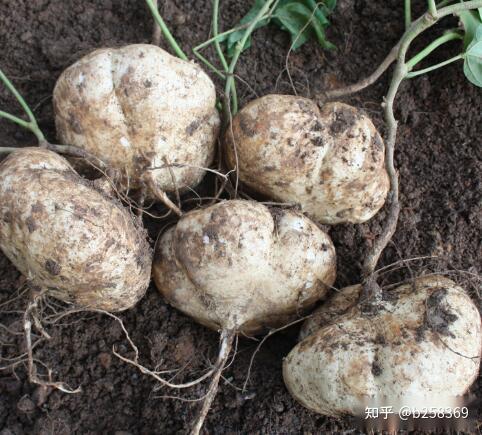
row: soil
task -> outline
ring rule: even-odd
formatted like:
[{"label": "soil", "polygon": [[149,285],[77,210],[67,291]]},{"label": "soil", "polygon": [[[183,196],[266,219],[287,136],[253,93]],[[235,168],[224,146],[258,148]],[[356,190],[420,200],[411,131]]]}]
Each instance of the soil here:
[{"label": "soil", "polygon": [[[406,273],[418,273],[424,270],[463,270],[478,274],[481,263],[481,221],[482,161],[480,152],[482,92],[465,80],[461,64],[456,64],[403,84],[397,100],[397,116],[400,122],[396,161],[400,173],[402,212],[395,237],[383,256],[380,265],[421,255],[439,255],[440,260],[414,264]],[[154,382],[112,355],[112,346],[125,355],[130,351],[118,323],[106,316],[82,314],[64,318],[62,325],[46,325],[52,339],[35,348],[36,358],[50,367],[54,378],[82,388],[82,393],[72,395],[40,389],[28,383],[24,365],[0,373],[0,434],[139,433],[185,433],[199,404],[164,397],[172,394],[190,400],[203,396],[205,385],[182,391],[156,390]],[[63,69],[93,48],[150,41],[153,22],[143,2],[136,0],[19,0],[15,2],[0,0],[0,66],[30,103],[48,140],[55,141],[51,94],[56,80]],[[327,418],[304,409],[291,398],[283,384],[280,362],[295,344],[298,328],[294,327],[270,337],[256,357],[247,391],[240,392],[256,342],[240,338],[235,360],[227,370],[205,426],[208,433],[321,433],[357,429],[353,420]],[[293,85],[299,95],[310,97],[329,87],[352,83],[367,75],[384,58],[403,31],[403,1],[372,2],[364,0],[339,0],[328,35],[338,48],[336,52],[324,52],[313,42],[288,57]],[[148,366],[182,371],[163,375],[181,381],[198,376],[217,352],[218,337],[165,304],[152,286],[144,299],[133,309],[120,315],[141,351],[141,361]],[[271,26],[256,32],[252,47],[242,55],[238,68],[240,104],[270,92],[291,93],[295,92],[284,70],[290,37]],[[338,287],[359,282],[360,260],[380,230],[385,214],[384,210],[366,225],[337,225],[328,229],[338,252]],[[185,51],[209,38],[211,7],[210,0],[164,0],[160,10]],[[375,85],[345,101],[367,111],[383,133],[381,102],[387,89],[389,73]],[[25,281],[0,252],[0,302],[8,300]],[[0,124],[0,146],[34,145],[32,135],[3,120]],[[235,24],[249,8],[252,1],[222,0],[221,26],[225,29]],[[2,358],[23,352],[23,338],[0,332]],[[24,302],[15,302],[0,318],[10,329],[18,329]],[[0,88],[0,108],[20,114],[18,106],[6,90]],[[452,49],[442,49],[429,60],[434,63],[456,54],[455,43]],[[480,296],[463,273],[459,275],[480,306]],[[481,409],[482,385],[481,379],[471,388]],[[146,222],[153,238],[164,223]],[[422,48],[441,28],[421,38],[417,45]],[[417,1],[413,13],[420,13],[425,2]],[[392,283],[401,277],[393,274]],[[213,52],[206,52],[214,62]]]}]

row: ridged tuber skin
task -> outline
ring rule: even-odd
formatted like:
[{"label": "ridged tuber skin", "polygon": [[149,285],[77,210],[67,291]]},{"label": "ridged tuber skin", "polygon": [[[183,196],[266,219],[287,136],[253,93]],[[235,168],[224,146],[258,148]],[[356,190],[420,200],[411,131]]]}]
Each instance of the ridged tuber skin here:
[{"label": "ridged tuber skin", "polygon": [[64,158],[53,152],[40,148],[21,148],[10,154],[0,165],[0,248],[21,273],[36,287],[53,297],[87,308],[116,312],[131,308],[142,298],[149,284],[152,259],[152,253],[147,241],[147,236],[140,223],[117,201],[94,188],[94,184],[81,178]]},{"label": "ridged tuber skin", "polygon": [[304,212],[317,221],[325,224],[352,223],[362,223],[373,217],[384,204],[389,188],[389,181],[384,165],[384,143],[372,122],[362,111],[348,105],[337,102],[324,104],[320,109],[314,101],[301,97],[285,95],[267,95],[251,102],[233,117],[231,128],[227,129],[224,144],[229,166],[233,168],[238,165],[240,180],[251,189],[282,202],[300,204]]},{"label": "ridged tuber skin", "polygon": [[283,372],[285,383],[292,396],[304,406],[318,413],[330,416],[340,416],[346,414],[363,416],[366,406],[392,406],[395,413],[403,406],[418,409],[434,407],[460,406],[462,396],[478,376],[482,346],[481,319],[477,308],[465,291],[451,280],[439,275],[418,278],[413,282],[385,292],[383,305],[372,314],[362,313],[357,301],[362,285],[347,287],[317,310],[304,324],[301,334],[302,341],[291,351],[284,361]]},{"label": "ridged tuber skin", "polygon": [[160,238],[155,249],[153,276],[158,289],[169,303],[202,324],[216,330],[231,330],[249,335],[261,333],[267,328],[287,324],[326,295],[328,289],[334,283],[336,271],[335,249],[329,237],[310,220],[300,213],[292,210],[268,207],[254,201],[230,200],[187,214]]},{"label": "ridged tuber skin", "polygon": [[[118,48],[103,48],[86,55],[63,72],[56,83],[53,96],[57,134],[61,142],[79,147],[100,159],[121,176],[121,184],[126,189],[136,189],[144,186],[146,168],[163,167],[152,172],[157,188],[165,192],[183,191],[198,184],[204,176],[203,167],[209,167],[213,160],[220,123],[219,115],[215,107],[216,99],[214,84],[201,68],[195,64],[176,58],[157,46],[145,44],[136,44]],[[156,197],[155,193],[148,189],[147,196]],[[172,172],[167,167],[170,163]]]}]

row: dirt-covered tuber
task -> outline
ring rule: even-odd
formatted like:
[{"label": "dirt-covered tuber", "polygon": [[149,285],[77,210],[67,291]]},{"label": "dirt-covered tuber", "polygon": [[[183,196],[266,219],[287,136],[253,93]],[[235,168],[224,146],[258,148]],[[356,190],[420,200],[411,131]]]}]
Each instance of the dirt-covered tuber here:
[{"label": "dirt-covered tuber", "polygon": [[427,276],[385,292],[383,304],[374,311],[366,312],[356,302],[362,287],[358,285],[346,288],[325,304],[305,324],[301,334],[302,340],[285,359],[283,369],[285,383],[292,396],[306,407],[324,415],[339,416],[344,414],[363,415],[366,406],[394,405],[394,412],[404,405],[413,408],[436,406],[454,406],[478,376],[482,344],[481,319],[478,310],[466,292],[452,281],[442,276]]},{"label": "dirt-covered tuber", "polygon": [[230,329],[247,334],[261,333],[264,328],[279,326],[295,318],[303,308],[311,306],[325,295],[329,287],[334,282],[336,265],[334,248],[329,237],[311,221],[298,212],[268,207],[252,201],[231,200],[200,210],[189,213],[163,235],[157,244],[153,273],[158,288],[167,301],[199,322],[214,329]]},{"label": "dirt-covered tuber", "polygon": [[40,148],[22,148],[11,153],[0,165],[0,248],[33,286],[58,299],[77,304],[83,307],[115,312],[130,308],[143,296],[149,284],[151,267],[151,251],[140,223],[118,202],[95,188],[93,184],[81,178],[64,158],[53,152]]},{"label": "dirt-covered tuber", "polygon": [[335,250],[329,237],[311,221],[299,212],[277,208],[270,208],[254,201],[232,200],[188,213],[159,239],[155,249],[153,272],[156,285],[161,293],[168,302],[200,323],[221,332],[221,344],[215,372],[201,410],[192,429],[192,434],[198,434],[214,397],[222,370],[228,358],[234,337],[238,333],[250,335],[263,332],[266,328],[284,325],[296,318],[307,308],[326,295],[328,289],[334,282],[336,269]]},{"label": "dirt-covered tuber", "polygon": [[389,188],[388,176],[384,167],[384,143],[370,119],[360,110],[342,103],[327,103],[319,109],[315,102],[309,99],[285,95],[267,95],[251,102],[234,116],[231,127],[226,130],[225,149],[229,166],[238,168],[240,180],[252,189],[277,200],[289,203],[299,203],[304,211],[319,222],[333,224],[346,222],[357,223],[366,221],[375,215],[383,205]]},{"label": "dirt-covered tuber", "polygon": [[124,188],[136,189],[148,185],[146,195],[152,197],[157,197],[157,188],[167,193],[178,189],[182,191],[199,183],[205,172],[200,168],[210,166],[213,158],[220,121],[215,105],[216,100],[214,84],[201,68],[195,64],[176,58],[157,46],[145,44],[136,44],[118,48],[106,48],[97,50],[87,55],[65,70],[57,81],[53,98],[58,137],[62,142],[82,148],[100,159],[118,172]]}]

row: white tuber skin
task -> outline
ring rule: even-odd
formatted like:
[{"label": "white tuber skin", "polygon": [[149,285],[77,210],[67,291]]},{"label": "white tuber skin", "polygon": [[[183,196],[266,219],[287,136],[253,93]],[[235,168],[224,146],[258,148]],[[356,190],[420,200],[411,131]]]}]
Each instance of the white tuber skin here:
[{"label": "white tuber skin", "polygon": [[[207,167],[212,163],[220,122],[218,113],[215,107],[216,98],[214,85],[208,76],[196,65],[177,58],[158,47],[146,44],[135,44],[116,49],[112,48],[99,49],[87,55],[65,70],[57,81],[53,96],[57,133],[62,142],[82,148],[103,161],[121,175],[123,188],[141,188],[153,181],[155,185],[148,185],[147,196],[152,198],[159,196],[158,189],[165,192],[182,191],[199,183],[204,175],[203,167]],[[147,168],[162,168],[146,172]],[[175,164],[171,169],[166,166]]]},{"label": "white tuber skin", "polygon": [[153,274],[156,285],[163,296],[169,303],[202,324],[222,332],[221,348],[212,381],[202,408],[191,433],[198,434],[217,390],[220,375],[228,357],[235,334],[258,334],[269,328],[287,324],[325,295],[335,279],[336,270],[335,251],[330,238],[311,221],[300,213],[291,210],[271,209],[255,201],[232,200],[220,203],[205,209],[190,212],[160,238],[156,246]]},{"label": "white tuber skin", "polygon": [[330,298],[311,314],[309,318],[304,322],[300,330],[299,339],[300,341],[315,332],[323,326],[330,324],[336,321],[337,318],[343,314],[349,309],[354,307],[358,302],[360,298],[361,285],[353,285],[344,288],[340,291],[336,291]]},{"label": "white tuber skin", "polygon": [[319,222],[328,224],[365,222],[375,215],[383,205],[389,189],[388,177],[384,167],[384,143],[370,119],[358,109],[342,103],[326,103],[320,110],[314,101],[296,96],[280,95],[267,95],[251,102],[233,117],[232,126],[226,132],[225,149],[229,165],[234,168],[238,164],[240,180],[252,189],[282,202],[299,203],[305,212]]},{"label": "white tuber skin", "polygon": [[336,272],[335,251],[330,238],[311,221],[298,212],[280,209],[271,209],[254,201],[231,200],[200,210],[189,213],[163,235],[157,243],[153,273],[157,287],[169,303],[201,323],[215,330],[230,329],[250,335],[260,333],[268,327],[276,327],[287,323],[295,318],[303,308],[309,307],[324,296],[334,281]]},{"label": "white tuber skin", "polygon": [[53,152],[40,148],[22,148],[11,153],[0,165],[0,247],[7,257],[32,284],[53,297],[88,308],[115,312],[130,308],[140,300],[147,289],[150,279],[151,253],[144,231],[127,210],[79,176],[64,158]]},{"label": "white tuber skin", "polygon": [[[414,283],[403,285],[392,291],[387,291],[379,311],[372,314],[363,313],[355,301],[361,290],[361,285],[348,287],[318,310],[304,325],[301,336],[303,340],[287,355],[283,365],[283,373],[286,386],[295,399],[308,408],[323,415],[336,416],[347,414],[362,416],[366,406],[378,406],[393,405],[394,413],[403,406],[418,408],[434,406],[455,406],[477,377],[482,349],[481,319],[477,308],[465,291],[450,280],[442,276],[428,276],[416,279]],[[348,299],[342,300],[344,293]]]}]

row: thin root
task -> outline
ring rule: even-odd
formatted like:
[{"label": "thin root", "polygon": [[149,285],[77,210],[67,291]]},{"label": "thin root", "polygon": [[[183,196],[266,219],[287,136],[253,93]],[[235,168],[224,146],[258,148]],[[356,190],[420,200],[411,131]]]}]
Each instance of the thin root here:
[{"label": "thin root", "polygon": [[172,182],[173,183],[174,189],[176,196],[177,204],[180,211],[181,208],[181,202],[180,193],[177,185],[176,180],[174,173],[172,169],[172,166],[166,156],[165,157],[164,155],[163,160],[167,167],[169,171]]},{"label": "thin root", "polygon": [[148,186],[157,198],[161,201],[171,210],[179,216],[183,215],[182,211],[171,201],[166,192],[160,189],[154,179],[153,175],[151,171],[145,171],[144,178]]},{"label": "thin root", "polygon": [[305,316],[297,319],[279,328],[274,329],[270,330],[268,334],[264,336],[262,340],[258,344],[251,357],[246,378],[245,382],[244,382],[242,390],[246,392],[247,385],[249,381],[254,360],[257,354],[262,346],[268,338],[275,334],[296,324],[306,320],[312,316],[312,314]]},{"label": "thin root", "polygon": [[231,330],[223,330],[220,339],[220,348],[217,361],[215,367],[215,371],[201,408],[198,413],[195,421],[190,433],[192,435],[199,435],[212,403],[217,393],[220,378],[229,356],[235,336],[235,331]]},{"label": "thin root", "polygon": [[136,354],[136,358],[130,359],[121,355],[116,351],[115,346],[112,349],[113,354],[121,360],[135,367],[140,370],[143,374],[147,374],[163,385],[175,389],[180,389],[189,388],[198,384],[213,375],[215,368],[210,369],[210,370],[196,380],[185,383],[179,384],[175,384],[160,377],[157,372],[152,371],[141,365],[138,361],[138,357]]},{"label": "thin root", "polygon": [[28,373],[30,382],[41,386],[54,388],[69,394],[79,393],[82,388],[71,389],[66,383],[52,381],[52,371],[47,367],[48,375],[48,381],[41,380],[38,376],[33,354],[33,349],[31,337],[32,335],[32,322],[31,318],[36,318],[34,312],[37,310],[39,302],[43,296],[41,294],[33,297],[33,298],[29,303],[24,314],[24,327],[27,355]]}]

